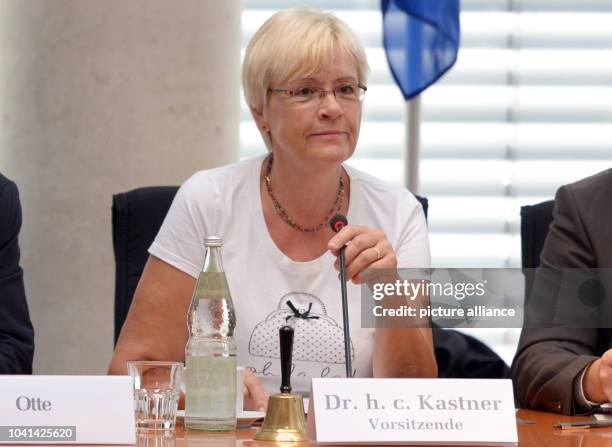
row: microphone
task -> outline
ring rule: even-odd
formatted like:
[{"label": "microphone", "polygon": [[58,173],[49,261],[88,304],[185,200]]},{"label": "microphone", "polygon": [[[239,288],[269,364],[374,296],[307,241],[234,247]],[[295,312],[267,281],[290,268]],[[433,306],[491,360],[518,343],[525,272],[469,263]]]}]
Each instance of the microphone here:
[{"label": "microphone", "polygon": [[344,215],[338,214],[337,214],[331,218],[329,222],[329,224],[331,228],[334,232],[339,232],[343,227],[348,225],[348,223],[347,219]]},{"label": "microphone", "polygon": [[[346,269],[344,251],[346,247],[342,247],[339,251],[339,257],[340,277],[342,302],[343,320],[345,355],[346,377],[352,377],[352,365],[350,345],[349,323],[348,306],[346,283]],[[348,220],[344,215],[338,214],[330,219],[329,224],[332,230],[337,233],[343,228],[348,225]]]}]

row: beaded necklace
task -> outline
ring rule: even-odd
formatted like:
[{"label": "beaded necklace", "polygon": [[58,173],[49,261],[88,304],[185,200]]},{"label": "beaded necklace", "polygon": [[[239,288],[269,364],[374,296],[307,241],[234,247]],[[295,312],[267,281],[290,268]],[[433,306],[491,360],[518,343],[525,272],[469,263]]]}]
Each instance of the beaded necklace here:
[{"label": "beaded necklace", "polygon": [[296,230],[303,232],[315,232],[320,230],[327,226],[330,219],[333,215],[339,213],[342,207],[344,191],[344,182],[341,175],[340,177],[335,201],[330,210],[320,223],[314,226],[305,228],[298,224],[289,216],[287,212],[277,200],[272,191],[270,175],[273,162],[273,157],[272,153],[269,157],[268,165],[264,174],[264,178],[267,191],[273,203],[274,208],[281,219],[287,224]]}]

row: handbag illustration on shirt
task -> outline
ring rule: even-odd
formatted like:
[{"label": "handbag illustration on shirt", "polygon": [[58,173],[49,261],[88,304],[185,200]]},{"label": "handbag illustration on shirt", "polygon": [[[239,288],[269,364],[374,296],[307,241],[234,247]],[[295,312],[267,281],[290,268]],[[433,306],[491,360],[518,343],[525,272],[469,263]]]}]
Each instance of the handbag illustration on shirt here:
[{"label": "handbag illustration on shirt", "polygon": [[[295,331],[293,353],[293,361],[298,361],[345,364],[343,329],[335,320],[327,315],[325,306],[321,300],[312,294],[300,292],[293,292],[285,295],[281,298],[276,310],[270,313],[265,320],[257,324],[253,330],[249,342],[249,353],[253,356],[272,358],[280,358],[278,335],[279,328],[287,324],[292,325]],[[351,356],[354,360],[354,348],[351,340]]]}]

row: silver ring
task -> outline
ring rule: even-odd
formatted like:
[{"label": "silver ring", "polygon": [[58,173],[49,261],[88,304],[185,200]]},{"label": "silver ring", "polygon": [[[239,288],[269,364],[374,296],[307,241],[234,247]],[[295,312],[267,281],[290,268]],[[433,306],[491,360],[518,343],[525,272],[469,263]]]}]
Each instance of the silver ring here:
[{"label": "silver ring", "polygon": [[373,246],[372,248],[374,249],[377,255],[377,259],[375,260],[380,260],[382,256],[382,255],[380,251],[377,247]]}]

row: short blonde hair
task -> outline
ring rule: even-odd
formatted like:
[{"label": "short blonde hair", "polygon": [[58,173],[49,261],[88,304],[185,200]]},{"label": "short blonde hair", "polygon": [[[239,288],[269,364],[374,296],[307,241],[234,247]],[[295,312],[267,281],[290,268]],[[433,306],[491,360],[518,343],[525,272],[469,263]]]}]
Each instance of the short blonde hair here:
[{"label": "short blonde hair", "polygon": [[242,81],[245,99],[249,107],[261,112],[270,82],[283,82],[296,75],[308,76],[318,71],[321,66],[331,61],[337,47],[344,51],[354,62],[357,70],[358,82],[366,84],[367,80],[368,66],[364,50],[354,33],[347,24],[332,14],[308,7],[299,7],[277,12],[266,21],[253,36],[246,49],[242,70]]}]

